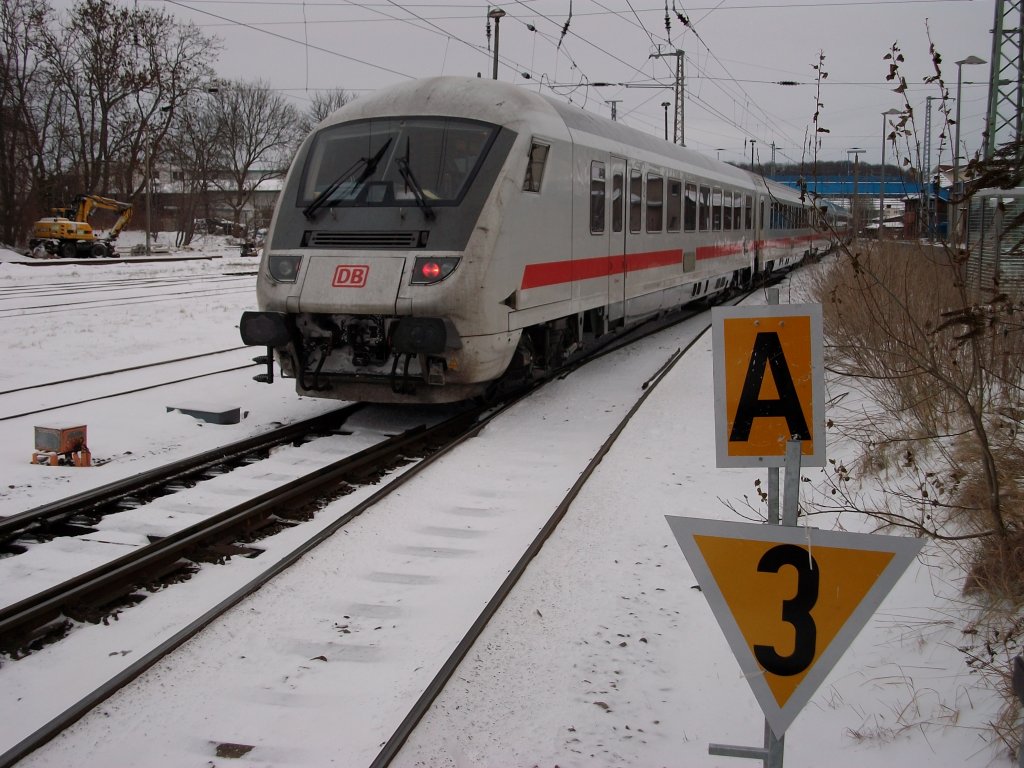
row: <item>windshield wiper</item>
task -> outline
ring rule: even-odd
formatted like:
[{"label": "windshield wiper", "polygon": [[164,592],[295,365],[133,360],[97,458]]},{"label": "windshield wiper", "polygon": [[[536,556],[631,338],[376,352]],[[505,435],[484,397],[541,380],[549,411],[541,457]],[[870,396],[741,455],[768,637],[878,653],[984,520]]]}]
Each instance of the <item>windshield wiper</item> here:
[{"label": "windshield wiper", "polygon": [[426,196],[421,186],[415,176],[409,164],[409,155],[410,149],[408,137],[407,142],[406,153],[404,157],[398,159],[397,164],[400,173],[407,185],[412,191],[416,202],[423,212],[426,220],[434,220],[436,217],[436,213],[427,201]]},{"label": "windshield wiper", "polygon": [[389,138],[371,159],[361,158],[354,163],[322,192],[305,208],[303,212],[307,219],[311,219],[317,210],[324,205],[327,201],[361,166],[365,166],[359,176],[354,183],[353,191],[357,190],[375,171],[379,163],[391,142],[393,138]]}]

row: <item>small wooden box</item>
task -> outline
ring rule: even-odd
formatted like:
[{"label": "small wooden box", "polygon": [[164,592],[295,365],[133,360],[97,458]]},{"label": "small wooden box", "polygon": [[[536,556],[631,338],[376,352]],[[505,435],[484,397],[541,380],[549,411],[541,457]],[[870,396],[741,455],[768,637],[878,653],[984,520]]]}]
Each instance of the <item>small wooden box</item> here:
[{"label": "small wooden box", "polygon": [[79,426],[61,427],[35,426],[35,450],[63,454],[80,451],[87,448],[87,428],[84,424]]}]

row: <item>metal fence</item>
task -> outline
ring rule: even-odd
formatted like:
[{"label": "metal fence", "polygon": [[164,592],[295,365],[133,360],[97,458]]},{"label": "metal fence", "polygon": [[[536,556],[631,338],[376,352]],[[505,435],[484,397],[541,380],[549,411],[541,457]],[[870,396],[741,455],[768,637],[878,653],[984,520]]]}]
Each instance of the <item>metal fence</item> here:
[{"label": "metal fence", "polygon": [[966,227],[966,239],[968,254],[965,277],[969,286],[988,291],[995,287],[1019,297],[1024,291],[1024,225],[1021,221],[1024,210],[1024,187],[1007,190],[989,189],[978,191],[970,198]]}]

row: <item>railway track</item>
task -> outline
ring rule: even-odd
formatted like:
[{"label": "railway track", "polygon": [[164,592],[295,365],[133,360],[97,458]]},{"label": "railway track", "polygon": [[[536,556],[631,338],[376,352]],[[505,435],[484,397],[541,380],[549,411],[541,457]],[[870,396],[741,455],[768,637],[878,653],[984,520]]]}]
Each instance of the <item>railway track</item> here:
[{"label": "railway track", "polygon": [[[232,347],[224,349],[60,380],[11,388],[0,392],[0,422],[57,410],[96,401],[119,397],[199,379],[253,368],[260,365],[252,361],[252,347]],[[233,364],[217,362],[217,358],[238,361]],[[204,361],[197,373],[196,361]]]},{"label": "railway track", "polygon": [[[59,619],[59,626],[44,634],[63,634],[71,620],[98,621],[118,609],[130,591],[158,582],[177,569],[181,558],[217,559],[244,551],[232,543],[242,538],[248,543],[249,536],[271,522],[287,526],[310,515],[309,505],[393,468],[398,460],[432,450],[466,431],[478,416],[481,409],[471,409],[433,425],[418,425],[346,457],[327,463],[256,496],[135,549],[79,575],[0,608],[0,648],[16,657],[41,642],[40,627]],[[126,489],[120,485],[96,496],[110,500],[125,497]],[[177,463],[164,473],[163,483],[181,476]],[[55,513],[47,509],[34,511],[33,518],[50,520]],[[276,434],[258,450],[288,439]],[[59,515],[67,520],[68,507]],[[341,524],[351,519],[348,515]]]},{"label": "railway track", "polygon": [[[289,527],[313,515],[313,510],[331,498],[348,493],[353,485],[373,483],[405,463],[418,462],[411,468],[395,474],[382,488],[300,544],[197,621],[171,637],[132,669],[100,686],[34,734],[0,756],[0,766],[9,766],[49,739],[243,599],[403,483],[430,462],[428,456],[484,427],[483,413],[494,408],[480,405],[460,411],[432,425],[420,424],[338,460],[328,462],[296,478],[104,564],[0,609],[0,648],[15,660],[63,636],[74,621],[102,622],[143,597],[131,594],[176,581],[178,572],[203,562],[221,561],[232,556],[256,553],[261,529],[269,525]],[[357,405],[261,437],[167,467],[147,477],[139,477],[28,512],[21,519],[0,521],[4,534],[77,516],[81,509],[95,509],[166,483],[180,481],[185,474],[213,469],[228,461],[236,462],[275,445],[308,436],[311,430],[342,429],[346,418],[362,408]]]},{"label": "railway track", "polygon": [[9,307],[0,307],[0,317],[31,317],[65,313],[70,310],[81,312],[101,309],[120,309],[126,305],[180,302],[186,300],[197,300],[221,295],[248,294],[253,291],[251,278],[247,278],[245,283],[237,286],[195,290],[184,290],[169,292],[163,291],[156,294],[81,300],[62,303],[48,303]]},{"label": "railway track", "polygon": [[141,288],[152,288],[161,290],[181,286],[191,286],[196,284],[229,282],[240,277],[255,277],[258,272],[247,269],[236,271],[226,271],[209,274],[163,275],[145,275],[105,279],[50,283],[34,282],[4,286],[0,286],[0,300],[20,299],[28,297],[38,300],[42,298],[55,297],[79,296],[90,293],[103,293]]},{"label": "railway track", "polygon": [[[468,632],[462,636],[442,667],[423,689],[423,693],[403,717],[394,732],[381,742],[384,746],[373,760],[373,765],[387,765],[458,664],[479,633],[553,530],[608,449],[649,394],[684,354],[680,348],[638,380],[639,396],[626,407],[626,412],[582,472],[571,473],[574,481],[549,512],[535,535],[506,574],[499,587],[486,602],[486,608],[476,616]],[[233,605],[313,548],[368,507],[382,500],[397,487],[389,484],[345,514],[339,522],[296,549],[296,555],[285,558],[266,575],[262,575],[177,634],[104,685],[98,687],[49,723],[0,756],[0,766],[9,765],[37,747],[160,659]],[[21,626],[38,625],[62,608],[51,600],[64,600],[64,606],[91,594],[109,598],[109,585],[127,578],[115,567],[94,584],[74,584],[62,599],[48,593],[37,598],[34,605],[3,611],[1,622],[20,613],[31,618]],[[214,538],[222,547],[226,530],[245,531],[254,525],[253,520],[270,520],[269,509],[280,508],[280,502],[263,493],[259,501],[223,511],[224,517],[216,521]],[[209,550],[210,544],[184,533],[168,542],[169,550],[162,556],[138,556],[147,568],[165,569],[177,562],[183,552]],[[462,428],[476,435],[494,416],[496,412],[485,417],[479,413],[462,414]],[[309,499],[315,493],[314,486],[289,485],[294,500]],[[16,620],[12,624],[0,623],[1,635],[13,638],[18,631]],[[425,460],[403,475],[407,479],[433,463]],[[381,460],[374,456],[365,466],[371,466]],[[325,470],[313,474],[330,475],[334,470]],[[693,336],[690,346],[700,337],[701,330]]]},{"label": "railway track", "polygon": [[186,487],[266,456],[272,449],[283,444],[304,441],[339,430],[350,416],[362,409],[362,405],[356,404],[343,407],[329,413],[277,428],[256,436],[184,458],[112,483],[16,514],[0,518],[0,555],[19,554],[27,549],[24,540],[46,541],[61,535],[78,535],[89,532],[105,515],[121,511],[130,506],[138,506],[175,491],[172,486]]}]

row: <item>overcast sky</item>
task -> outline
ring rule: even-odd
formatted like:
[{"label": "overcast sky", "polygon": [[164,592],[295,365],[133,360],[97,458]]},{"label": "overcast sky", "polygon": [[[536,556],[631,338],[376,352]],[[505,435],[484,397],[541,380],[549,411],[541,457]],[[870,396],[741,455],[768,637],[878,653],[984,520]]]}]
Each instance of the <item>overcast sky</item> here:
[{"label": "overcast sky", "polygon": [[[686,51],[685,139],[688,146],[734,161],[750,160],[751,138],[758,161],[769,164],[775,142],[777,162],[800,161],[811,135],[816,102],[815,65],[823,52],[826,78],[821,91],[822,159],[846,159],[850,148],[864,148],[860,161],[878,163],[881,154],[884,110],[904,105],[885,78],[889,68],[883,58],[896,42],[906,58],[903,68],[923,141],[926,97],[933,96],[933,164],[938,158],[940,123],[938,87],[921,81],[932,72],[928,33],[940,53],[950,97],[956,97],[957,61],[973,55],[990,60],[995,0],[726,0],[685,5],[667,0],[672,32],[665,31],[666,0],[511,0],[501,6],[499,79],[559,95],[592,111],[610,115],[606,101],[617,100],[619,120],[656,135],[664,133],[663,101],[673,101],[673,90],[638,86],[673,82],[675,58],[650,58],[656,52]],[[328,0],[136,0],[162,8],[222,39],[225,48],[217,68],[224,78],[261,79],[302,102],[316,89],[344,88],[358,94],[410,78],[442,74],[491,77],[493,63],[486,34],[487,5],[456,0],[369,0],[363,3]],[[963,66],[962,138],[971,153],[981,144],[989,67]],[[589,88],[587,82],[631,83]],[[943,162],[950,162],[950,142],[946,140]],[[560,37],[571,8],[568,32]]]}]

